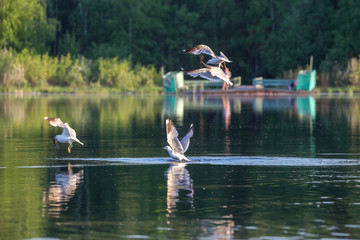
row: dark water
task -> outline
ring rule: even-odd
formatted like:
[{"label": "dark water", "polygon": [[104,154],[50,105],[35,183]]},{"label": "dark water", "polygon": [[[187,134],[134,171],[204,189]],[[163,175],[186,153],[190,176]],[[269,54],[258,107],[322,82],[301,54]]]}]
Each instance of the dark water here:
[{"label": "dark water", "polygon": [[[212,98],[161,96],[96,96],[82,95],[70,96],[51,95],[47,96],[0,96],[0,239],[255,239],[360,239],[360,97],[348,97]],[[187,155],[192,161],[188,163],[173,162],[163,148],[166,144],[165,133],[165,120],[168,116],[174,121],[181,137],[185,134],[190,124],[194,124],[195,130]],[[85,145],[74,145],[70,155],[65,144],[58,150],[53,146],[51,138],[62,130],[51,126],[44,120],[44,116],[54,117],[59,116],[76,130],[78,137]]]}]

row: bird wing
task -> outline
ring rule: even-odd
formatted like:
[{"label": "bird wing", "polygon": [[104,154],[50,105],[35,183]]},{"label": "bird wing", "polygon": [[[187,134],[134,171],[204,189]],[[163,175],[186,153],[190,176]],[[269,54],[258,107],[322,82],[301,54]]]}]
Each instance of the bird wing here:
[{"label": "bird wing", "polygon": [[187,133],[181,141],[181,144],[184,150],[184,152],[186,152],[188,148],[190,143],[190,139],[193,135],[193,124],[191,124],[189,129]]},{"label": "bird wing", "polygon": [[215,76],[212,73],[211,75],[210,69],[206,68],[200,68],[202,69],[198,69],[185,72],[192,77],[194,77],[194,78],[199,76],[206,79],[217,82],[221,81],[221,79],[220,78]]},{"label": "bird wing", "polygon": [[64,125],[64,129],[62,134],[65,134],[71,137],[76,139],[76,134],[75,130],[70,127],[68,123],[65,123]]},{"label": "bird wing", "polygon": [[173,123],[170,119],[166,119],[166,125],[167,141],[171,148],[172,148],[173,152],[184,153],[184,149],[177,137],[178,135],[178,133]]},{"label": "bird wing", "polygon": [[220,58],[216,57],[217,58],[212,58],[207,61],[207,64],[216,65],[218,65],[223,62]]},{"label": "bird wing", "polygon": [[233,61],[231,61],[224,55],[226,54],[223,54],[220,50],[220,54],[219,58],[223,61],[225,62],[229,62],[229,63]]},{"label": "bird wing", "polygon": [[65,135],[64,136],[76,138],[76,134],[75,130],[70,127],[68,123],[63,123],[60,118],[54,118],[44,117],[44,119],[48,121],[52,126],[59,127],[63,128],[63,131],[61,135]]},{"label": "bird wing", "polygon": [[187,49],[182,50],[185,51],[185,52],[190,54],[197,55],[204,54],[212,56],[214,58],[216,58],[217,57],[209,46],[201,44]]},{"label": "bird wing", "polygon": [[44,117],[44,119],[48,121],[52,126],[57,127],[65,127],[62,125],[64,125],[60,118],[54,118]]},{"label": "bird wing", "polygon": [[206,64],[204,64],[209,70],[212,76],[215,76],[225,81],[229,81],[229,76],[226,74],[225,73],[220,67],[211,66]]},{"label": "bird wing", "polygon": [[206,68],[199,68],[201,69],[190,70],[188,71],[184,70],[186,73],[187,74],[194,78],[200,76],[205,73],[210,71]]}]

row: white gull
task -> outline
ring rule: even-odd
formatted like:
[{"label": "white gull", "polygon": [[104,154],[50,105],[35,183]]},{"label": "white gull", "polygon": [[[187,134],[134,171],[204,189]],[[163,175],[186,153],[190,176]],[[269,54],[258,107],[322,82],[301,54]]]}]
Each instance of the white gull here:
[{"label": "white gull", "polygon": [[179,141],[178,137],[178,133],[173,123],[170,119],[166,119],[166,127],[167,141],[169,145],[165,146],[164,149],[168,151],[169,155],[174,159],[182,161],[190,161],[184,154],[187,150],[189,146],[190,142],[190,139],[193,135],[193,124],[191,124],[187,133],[184,138],[180,141]]},{"label": "white gull", "polygon": [[56,135],[53,139],[54,144],[57,144],[57,142],[65,143],[69,143],[68,150],[69,153],[71,153],[72,143],[75,142],[80,143],[78,144],[85,145],[77,139],[75,130],[70,127],[68,123],[63,123],[60,118],[54,118],[44,117],[44,119],[48,121],[52,126],[59,127],[63,128],[63,131],[61,135]]}]

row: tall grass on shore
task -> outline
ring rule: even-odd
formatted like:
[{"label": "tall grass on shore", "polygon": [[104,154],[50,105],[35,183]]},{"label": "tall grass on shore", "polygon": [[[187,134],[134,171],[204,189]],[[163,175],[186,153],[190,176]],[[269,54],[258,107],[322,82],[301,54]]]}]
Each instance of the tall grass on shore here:
[{"label": "tall grass on shore", "polygon": [[327,86],[338,87],[351,87],[360,88],[360,56],[357,57],[354,57],[349,60],[346,65],[340,64],[336,62],[332,62],[330,61],[324,60],[320,67],[319,75],[317,80],[319,85],[323,87],[329,87]]},{"label": "tall grass on shore", "polygon": [[49,91],[49,89],[69,88],[74,90],[79,89],[85,90],[88,89],[109,89],[120,92],[152,92],[160,90],[161,80],[160,72],[153,66],[143,66],[139,64],[133,64],[130,59],[126,59],[120,60],[116,58],[106,59],[101,57],[95,60],[88,59],[82,56],[72,56],[68,54],[64,56],[52,57],[47,54],[38,54],[25,48],[20,54],[12,50],[2,49],[0,52],[0,88],[4,91],[10,91],[13,89],[28,89],[40,91]]},{"label": "tall grass on shore", "polygon": [[[319,87],[328,88],[326,87],[340,88],[338,87],[347,88],[352,87],[358,89],[360,86],[360,54],[358,57],[354,57],[349,60],[346,65],[340,64],[336,62],[328,60],[324,60],[320,66],[317,72],[317,86]],[[296,79],[298,72],[302,69],[310,69],[309,65],[304,68],[299,66],[297,69],[291,69],[287,71],[283,72],[280,78],[291,79]]]}]

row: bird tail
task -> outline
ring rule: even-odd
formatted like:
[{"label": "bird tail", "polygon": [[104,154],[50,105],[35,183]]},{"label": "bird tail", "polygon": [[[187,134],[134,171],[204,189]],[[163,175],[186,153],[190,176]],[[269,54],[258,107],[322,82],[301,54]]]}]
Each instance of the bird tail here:
[{"label": "bird tail", "polygon": [[72,140],[82,145],[83,145],[85,144],[81,142],[81,141],[76,138],[71,138]]}]

